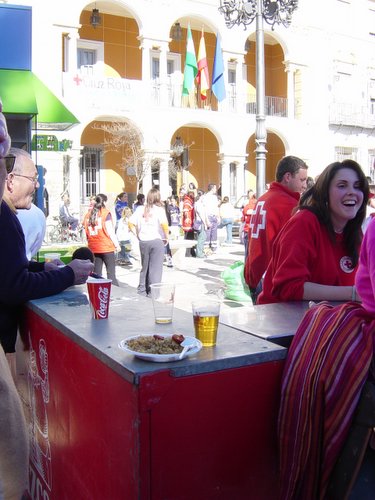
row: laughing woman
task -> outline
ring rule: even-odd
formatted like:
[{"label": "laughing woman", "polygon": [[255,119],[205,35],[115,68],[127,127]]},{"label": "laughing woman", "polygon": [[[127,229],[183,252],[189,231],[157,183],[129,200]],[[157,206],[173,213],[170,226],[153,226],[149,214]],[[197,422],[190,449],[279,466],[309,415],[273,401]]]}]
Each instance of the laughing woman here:
[{"label": "laughing woman", "polygon": [[274,242],[272,258],[265,275],[262,292],[258,298],[258,304],[289,301],[312,300],[348,301],[358,299],[354,285],[355,274],[357,267],[362,236],[361,225],[364,219],[369,192],[368,182],[359,164],[352,160],[331,163],[319,176],[316,184],[302,195],[297,213],[288,221]]}]

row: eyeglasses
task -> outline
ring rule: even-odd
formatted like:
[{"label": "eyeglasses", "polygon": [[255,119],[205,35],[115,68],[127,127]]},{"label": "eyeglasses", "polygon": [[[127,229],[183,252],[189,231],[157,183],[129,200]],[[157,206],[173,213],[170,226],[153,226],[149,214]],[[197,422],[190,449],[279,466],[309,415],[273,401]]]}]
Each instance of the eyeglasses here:
[{"label": "eyeglasses", "polygon": [[13,171],[15,163],[16,157],[16,156],[11,154],[4,157],[6,169],[7,173],[9,174]]},{"label": "eyeglasses", "polygon": [[[16,155],[10,154],[5,157],[4,157],[7,174],[11,174],[13,171],[16,159]],[[38,181],[38,175],[34,176],[35,177],[14,173],[12,174],[15,176],[26,178],[36,185]]]},{"label": "eyeglasses", "polygon": [[22,177],[27,179],[31,181],[32,183],[36,185],[38,182],[38,177],[37,175],[33,177],[19,174],[13,173],[14,176]]}]

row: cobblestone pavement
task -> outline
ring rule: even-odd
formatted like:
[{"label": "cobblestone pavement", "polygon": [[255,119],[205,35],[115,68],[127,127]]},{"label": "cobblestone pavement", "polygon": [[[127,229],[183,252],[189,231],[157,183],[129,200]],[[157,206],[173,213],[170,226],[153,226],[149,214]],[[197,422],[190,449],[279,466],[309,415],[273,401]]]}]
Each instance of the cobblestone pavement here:
[{"label": "cobblestone pavement", "polygon": [[[221,272],[236,261],[243,261],[244,257],[244,246],[235,238],[232,246],[220,246],[215,254],[203,259],[188,257],[184,257],[174,262],[173,268],[168,268],[165,262],[163,273],[162,282],[174,282],[176,285],[175,306],[190,313],[192,300],[202,296],[212,295],[224,298],[224,283],[221,277]],[[140,262],[139,257],[136,259],[132,259],[133,264],[132,267],[116,266],[116,275],[120,283],[136,288],[139,281]],[[228,308],[244,306],[251,307],[251,302],[236,302],[224,299],[221,308]]]}]

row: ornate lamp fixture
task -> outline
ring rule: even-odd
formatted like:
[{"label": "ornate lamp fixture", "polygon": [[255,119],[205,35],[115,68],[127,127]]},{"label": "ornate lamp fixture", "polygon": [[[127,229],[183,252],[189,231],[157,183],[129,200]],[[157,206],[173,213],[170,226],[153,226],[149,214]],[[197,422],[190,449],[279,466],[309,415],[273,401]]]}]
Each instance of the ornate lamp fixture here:
[{"label": "ornate lamp fixture", "polygon": [[266,152],[267,154],[266,146],[267,134],[265,122],[265,67],[264,44],[264,37],[263,20],[274,29],[275,24],[281,24],[287,28],[291,22],[291,17],[298,4],[298,0],[220,0],[219,12],[224,15],[226,26],[229,28],[243,24],[245,29],[247,25],[251,24],[255,18],[256,24],[256,128],[255,132],[256,154],[256,171],[257,197],[261,196],[265,190]]},{"label": "ornate lamp fixture", "polygon": [[179,41],[183,40],[182,39],[182,30],[181,26],[179,22],[176,22],[173,26],[171,30],[171,36],[172,40]]},{"label": "ornate lamp fixture", "polygon": [[257,3],[262,4],[262,15],[265,21],[274,29],[274,24],[281,24],[287,27],[290,25],[292,15],[295,9],[297,8],[298,0],[261,0],[260,2],[256,0],[247,1],[243,0],[220,0],[219,12],[223,14],[228,28],[232,28],[233,26],[243,24],[245,27],[253,22],[258,12]]},{"label": "ornate lamp fixture", "polygon": [[102,21],[101,17],[97,8],[94,8],[90,17],[90,24],[95,28],[98,26],[100,26]]}]

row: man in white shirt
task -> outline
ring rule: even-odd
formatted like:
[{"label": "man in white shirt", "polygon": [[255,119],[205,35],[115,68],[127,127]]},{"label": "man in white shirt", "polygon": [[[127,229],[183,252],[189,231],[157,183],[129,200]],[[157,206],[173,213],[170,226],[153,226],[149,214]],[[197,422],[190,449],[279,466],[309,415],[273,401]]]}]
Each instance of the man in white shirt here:
[{"label": "man in white shirt", "polygon": [[34,204],[32,204],[30,209],[19,209],[16,214],[21,224],[25,238],[25,243],[26,255],[29,261],[30,259],[37,254],[42,245],[46,229],[46,218],[43,211]]}]

